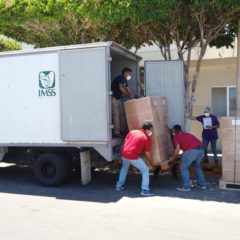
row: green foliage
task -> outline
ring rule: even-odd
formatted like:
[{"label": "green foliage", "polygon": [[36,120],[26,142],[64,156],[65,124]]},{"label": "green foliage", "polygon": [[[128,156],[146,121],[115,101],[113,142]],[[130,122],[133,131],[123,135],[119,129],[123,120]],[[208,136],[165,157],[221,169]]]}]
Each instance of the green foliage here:
[{"label": "green foliage", "polygon": [[0,52],[7,51],[20,50],[21,48],[20,44],[13,40],[10,40],[3,37],[0,37]]},{"label": "green foliage", "polygon": [[209,46],[211,47],[222,48],[220,47],[232,48],[234,47],[233,44],[234,41],[237,36],[237,22],[235,21],[225,26],[223,30],[221,31],[220,32],[218,37],[210,42]]},{"label": "green foliage", "polygon": [[21,41],[35,45],[37,47],[41,47],[61,45],[74,44],[90,42],[93,40],[94,28],[92,27],[90,22],[83,18],[79,12],[76,12],[77,8],[81,5],[83,1],[75,0],[70,1],[64,0],[43,0],[39,1],[35,0],[15,0],[14,3],[6,7],[6,3],[0,7],[2,21],[0,24],[0,32],[19,41]]}]

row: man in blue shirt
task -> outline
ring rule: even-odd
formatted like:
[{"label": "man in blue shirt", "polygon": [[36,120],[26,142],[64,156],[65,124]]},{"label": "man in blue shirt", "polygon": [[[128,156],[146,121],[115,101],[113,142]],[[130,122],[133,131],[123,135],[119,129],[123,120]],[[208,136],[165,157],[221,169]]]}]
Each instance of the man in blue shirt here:
[{"label": "man in blue shirt", "polygon": [[131,90],[128,85],[128,82],[131,78],[132,70],[127,67],[122,70],[122,71],[121,75],[117,76],[113,81],[111,85],[111,89],[113,93],[112,102],[112,112],[113,118],[114,130],[113,135],[118,136],[124,133],[125,129],[124,129],[126,124],[125,123],[126,121],[124,116],[125,116],[122,103],[127,100],[132,98],[133,100],[134,96]]},{"label": "man in blue shirt", "polygon": [[216,143],[218,138],[217,128],[221,127],[220,126],[220,124],[216,116],[210,113],[210,108],[208,107],[207,106],[204,110],[204,115],[196,116],[198,117],[188,116],[184,116],[187,118],[192,120],[196,120],[201,122],[203,126],[202,136],[204,148],[204,162],[207,163],[208,161],[207,151],[209,143],[210,141],[211,145],[212,151],[214,155],[214,160],[216,165],[218,164],[217,151],[216,147]]}]

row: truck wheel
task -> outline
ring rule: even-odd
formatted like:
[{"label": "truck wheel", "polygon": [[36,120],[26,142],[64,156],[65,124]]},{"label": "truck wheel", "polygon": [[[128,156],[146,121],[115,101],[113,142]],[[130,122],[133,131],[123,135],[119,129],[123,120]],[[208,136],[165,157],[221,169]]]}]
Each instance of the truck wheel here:
[{"label": "truck wheel", "polygon": [[58,154],[53,154],[47,153],[45,154],[41,154],[36,160],[33,167],[35,177],[42,185],[49,186],[57,186],[63,183],[69,174],[69,167],[67,161],[65,157]]}]

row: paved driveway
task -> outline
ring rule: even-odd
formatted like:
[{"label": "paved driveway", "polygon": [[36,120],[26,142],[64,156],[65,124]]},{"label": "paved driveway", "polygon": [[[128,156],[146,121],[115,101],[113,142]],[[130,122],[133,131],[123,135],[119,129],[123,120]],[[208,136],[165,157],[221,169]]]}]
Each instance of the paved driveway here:
[{"label": "paved driveway", "polygon": [[0,239],[7,240],[52,240],[56,239],[65,240],[82,240],[105,239],[143,240],[150,239],[193,240],[197,239],[218,240],[227,239],[240,240],[240,230],[239,226],[240,218],[240,191],[218,190],[218,177],[208,177],[208,190],[195,189],[187,194],[174,190],[182,181],[172,179],[170,175],[164,175],[156,179],[151,179],[152,191],[156,193],[154,197],[140,197],[139,190],[141,176],[137,174],[132,174],[127,178],[126,190],[119,192],[114,191],[114,185],[118,175],[114,172],[104,171],[94,172],[92,183],[84,187],[80,185],[80,177],[75,174],[69,182],[59,188],[51,188],[40,186],[35,180],[30,168],[23,168],[13,167],[0,168],[0,203],[1,207],[0,222]]}]

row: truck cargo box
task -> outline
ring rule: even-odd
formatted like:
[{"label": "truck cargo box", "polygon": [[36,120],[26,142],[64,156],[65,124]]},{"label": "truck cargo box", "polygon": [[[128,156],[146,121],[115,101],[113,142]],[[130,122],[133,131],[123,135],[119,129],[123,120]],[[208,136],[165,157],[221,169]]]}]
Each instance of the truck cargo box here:
[{"label": "truck cargo box", "polygon": [[138,92],[138,63],[141,58],[126,49],[113,42],[100,42],[87,44],[27,50],[4,53],[0,53],[0,68],[1,76],[0,80],[2,92],[0,95],[1,111],[0,126],[0,146],[10,146],[69,147],[93,147],[107,160],[112,160],[113,156],[112,147],[120,142],[112,137],[111,90],[111,82],[115,77],[121,73],[122,68],[129,67],[133,70],[132,80],[128,83],[136,96]]}]

